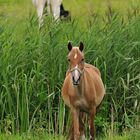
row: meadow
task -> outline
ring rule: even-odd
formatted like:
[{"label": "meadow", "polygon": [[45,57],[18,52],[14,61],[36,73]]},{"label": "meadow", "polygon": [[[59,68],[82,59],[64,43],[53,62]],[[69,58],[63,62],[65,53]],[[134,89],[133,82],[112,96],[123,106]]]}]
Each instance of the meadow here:
[{"label": "meadow", "polygon": [[[140,140],[140,53],[140,1],[136,0],[133,1],[129,0],[125,1],[117,0],[104,1],[102,0],[96,1],[72,0],[70,3],[68,0],[64,0],[65,7],[71,11],[72,21],[66,21],[56,22],[52,20],[52,17],[44,17],[44,25],[39,31],[38,26],[38,22],[35,10],[30,0],[0,0],[0,140],[19,140],[23,139],[36,140],[40,139],[45,140],[65,139],[65,136],[68,131],[71,120],[68,109],[64,104],[61,97],[61,89],[65,76],[66,71],[68,67],[67,56],[67,45],[68,41],[71,41],[73,45],[78,45],[81,40],[86,45],[84,50],[86,62],[90,63],[96,66],[100,69],[106,89],[106,95],[95,120],[96,130],[96,138],[100,140],[127,140],[131,139],[136,140]],[[88,129],[86,125],[86,129],[88,133]]]}]

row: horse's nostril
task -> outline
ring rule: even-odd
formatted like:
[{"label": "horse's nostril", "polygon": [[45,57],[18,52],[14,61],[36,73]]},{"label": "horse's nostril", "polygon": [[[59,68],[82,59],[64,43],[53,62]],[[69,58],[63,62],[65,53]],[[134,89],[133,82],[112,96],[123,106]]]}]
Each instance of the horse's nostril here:
[{"label": "horse's nostril", "polygon": [[74,76],[72,76],[72,80],[75,81]]},{"label": "horse's nostril", "polygon": [[80,81],[80,77],[79,75],[78,81]]}]

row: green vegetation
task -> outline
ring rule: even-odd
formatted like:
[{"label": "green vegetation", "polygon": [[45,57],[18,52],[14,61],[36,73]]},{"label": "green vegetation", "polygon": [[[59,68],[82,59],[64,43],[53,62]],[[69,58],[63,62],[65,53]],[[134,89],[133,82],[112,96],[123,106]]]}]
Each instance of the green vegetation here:
[{"label": "green vegetation", "polygon": [[[65,77],[65,73],[68,67],[67,58],[67,43],[70,39],[73,45],[77,45],[81,41],[83,41],[85,45],[85,54],[86,62],[93,64],[101,70],[103,80],[106,87],[106,96],[98,113],[95,120],[97,137],[104,138],[112,140],[112,137],[117,139],[126,140],[132,137],[136,140],[139,140],[140,118],[140,27],[139,2],[133,6],[133,4],[128,2],[127,5],[131,9],[125,11],[122,7],[122,5],[118,7],[123,10],[116,10],[117,5],[112,2],[112,4],[101,10],[101,14],[98,14],[98,5],[102,3],[104,8],[104,2],[100,1],[96,1],[97,9],[89,11],[85,8],[85,3],[92,5],[92,1],[86,2],[82,0],[73,1],[74,7],[72,7],[72,3],[68,4],[68,0],[65,1],[66,8],[71,10],[73,17],[71,21],[56,22],[52,21],[50,17],[44,17],[45,19],[44,27],[40,30],[38,28],[37,18],[35,14],[35,10],[31,5],[31,1],[25,0],[26,1],[16,0],[11,1],[9,0],[0,0],[0,133],[5,133],[0,136],[0,140],[7,139],[13,140],[16,139],[34,139],[34,134],[36,139],[55,139],[52,135],[59,139],[59,136],[65,135],[68,130],[70,122],[70,119],[68,111],[63,102],[61,96],[61,88]],[[83,19],[77,17],[81,14],[83,14]],[[84,10],[79,12],[78,11],[79,8]],[[8,136],[12,134],[18,134],[16,135]]]},{"label": "green vegetation", "polygon": [[[44,134],[40,135],[36,134],[36,135],[31,134],[27,133],[29,134],[15,135],[0,135],[0,140],[65,140],[65,138],[63,136],[55,135],[56,136]],[[140,136],[139,131],[133,131],[135,132],[131,131],[133,132],[128,132],[130,133],[126,132],[122,134],[124,135],[112,134],[109,133],[106,137],[98,138],[98,140],[132,140],[130,139],[135,140],[139,140],[140,138]]]}]

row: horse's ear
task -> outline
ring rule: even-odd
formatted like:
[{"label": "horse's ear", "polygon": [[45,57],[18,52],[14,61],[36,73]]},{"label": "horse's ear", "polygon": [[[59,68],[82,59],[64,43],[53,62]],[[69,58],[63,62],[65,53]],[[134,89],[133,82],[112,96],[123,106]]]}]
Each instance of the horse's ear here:
[{"label": "horse's ear", "polygon": [[72,47],[72,45],[70,41],[68,44],[68,50],[71,51]]},{"label": "horse's ear", "polygon": [[83,51],[84,47],[83,43],[81,41],[80,44],[79,48],[81,52]]}]

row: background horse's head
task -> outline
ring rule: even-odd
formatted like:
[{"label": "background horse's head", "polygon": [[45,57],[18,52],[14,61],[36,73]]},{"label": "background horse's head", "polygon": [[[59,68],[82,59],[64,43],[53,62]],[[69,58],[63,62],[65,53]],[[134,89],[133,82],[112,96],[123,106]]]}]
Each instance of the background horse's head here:
[{"label": "background horse's head", "polygon": [[79,85],[81,77],[83,73],[84,69],[84,55],[82,51],[83,51],[84,47],[83,43],[81,41],[79,47],[72,47],[72,45],[69,41],[68,46],[69,53],[68,56],[69,65],[70,69],[69,67],[71,74],[71,78],[74,86],[75,85]]}]

